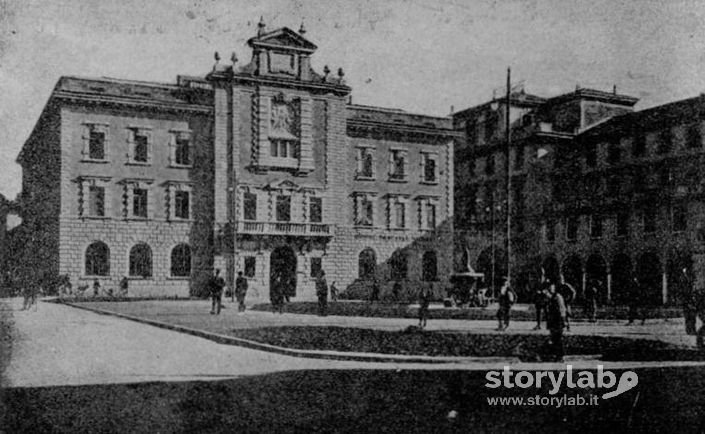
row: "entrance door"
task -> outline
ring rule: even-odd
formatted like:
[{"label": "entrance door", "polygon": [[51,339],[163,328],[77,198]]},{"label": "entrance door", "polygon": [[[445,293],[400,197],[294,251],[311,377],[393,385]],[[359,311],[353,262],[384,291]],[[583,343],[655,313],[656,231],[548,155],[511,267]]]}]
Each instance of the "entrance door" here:
[{"label": "entrance door", "polygon": [[292,249],[287,246],[281,246],[273,250],[270,257],[270,293],[279,291],[287,297],[296,297],[296,270],[297,262],[296,257]]}]

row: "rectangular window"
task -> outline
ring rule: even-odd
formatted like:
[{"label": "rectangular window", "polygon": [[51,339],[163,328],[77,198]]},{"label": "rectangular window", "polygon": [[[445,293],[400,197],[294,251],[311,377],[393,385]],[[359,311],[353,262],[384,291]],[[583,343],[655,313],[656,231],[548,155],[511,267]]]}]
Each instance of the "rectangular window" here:
[{"label": "rectangular window", "polygon": [[89,158],[95,160],[105,160],[105,133],[101,131],[97,131],[91,130],[89,134]]},{"label": "rectangular window", "polygon": [[175,200],[175,204],[174,213],[175,217],[181,219],[190,219],[190,192],[186,191],[176,191],[174,196]]},{"label": "rectangular window", "polygon": [[672,228],[674,232],[681,232],[687,230],[687,205],[683,203],[674,205],[672,209]]},{"label": "rectangular window", "polygon": [[573,241],[577,240],[579,221],[577,216],[571,216],[566,219],[566,240]]},{"label": "rectangular window", "polygon": [[132,213],[134,217],[144,218],[148,218],[148,190],[140,188],[134,188],[133,191],[133,213]]},{"label": "rectangular window", "polygon": [[322,198],[316,197],[311,197],[309,205],[310,218],[310,222],[315,223],[322,223]]},{"label": "rectangular window", "polygon": [[255,277],[256,269],[256,257],[248,256],[250,257],[245,257],[244,276],[250,278],[251,278]]},{"label": "rectangular window", "polygon": [[436,204],[432,203],[428,203],[426,209],[427,213],[426,220],[427,228],[430,229],[434,229],[436,226]]},{"label": "rectangular window", "polygon": [[646,152],[646,138],[644,132],[636,132],[633,139],[632,152],[633,156],[638,157],[644,156]]},{"label": "rectangular window", "polygon": [[257,197],[255,193],[245,192],[243,200],[244,200],[243,212],[243,216],[245,220],[253,221],[257,220]]},{"label": "rectangular window", "polygon": [[322,270],[322,258],[318,257],[314,258],[311,258],[310,263],[310,277],[317,278],[320,274]]},{"label": "rectangular window", "polygon": [[652,208],[648,208],[643,211],[643,229],[644,233],[652,233],[656,231],[656,210]]},{"label": "rectangular window", "polygon": [[134,158],[133,158],[135,162],[140,162],[144,163],[148,162],[148,151],[149,141],[148,136],[141,134],[136,132],[134,136]]},{"label": "rectangular window", "polygon": [[427,153],[422,153],[422,181],[428,183],[433,183],[437,182],[437,167],[436,160],[435,156]]},{"label": "rectangular window", "polygon": [[405,204],[398,202],[394,203],[395,225],[396,228],[405,228]]},{"label": "rectangular window", "polygon": [[629,232],[629,213],[625,212],[619,212],[617,216],[616,226],[617,236],[624,237],[628,236]]},{"label": "rectangular window", "polygon": [[358,148],[358,159],[357,176],[361,178],[374,178],[374,160],[372,152],[372,149],[366,148]]},{"label": "rectangular window", "polygon": [[286,195],[278,195],[276,199],[276,220],[280,222],[289,222],[291,218],[290,212],[291,210],[291,197]]},{"label": "rectangular window", "polygon": [[608,162],[611,164],[617,164],[620,162],[621,156],[621,149],[619,145],[619,143],[610,143],[608,149]]},{"label": "rectangular window", "polygon": [[105,188],[98,186],[89,186],[89,215],[96,217],[105,217]]},{"label": "rectangular window", "polygon": [[659,141],[657,151],[660,154],[665,154],[671,151],[672,145],[672,137],[671,133],[670,128],[667,128],[659,133]]},{"label": "rectangular window", "polygon": [[688,126],[686,134],[686,146],[689,148],[700,148],[702,144],[702,141],[700,125],[699,123],[695,123]]},{"label": "rectangular window", "polygon": [[177,138],[175,146],[175,163],[178,165],[191,165],[190,148],[190,140],[185,138]]},{"label": "rectangular window", "polygon": [[270,155],[273,157],[278,157],[279,155],[279,142],[274,140],[273,139],[270,143]]},{"label": "rectangular window", "polygon": [[390,179],[397,180],[404,180],[406,177],[406,152],[399,150],[391,150],[390,167]]},{"label": "rectangular window", "polygon": [[495,160],[493,155],[491,155],[486,158],[485,171],[486,175],[493,175],[495,172]]},{"label": "rectangular window", "polygon": [[601,238],[603,233],[603,224],[602,217],[598,215],[592,215],[591,218],[590,229],[590,233],[592,238]]},{"label": "rectangular window", "polygon": [[596,167],[597,163],[597,146],[595,143],[591,143],[586,146],[585,153],[586,165],[589,167]]}]

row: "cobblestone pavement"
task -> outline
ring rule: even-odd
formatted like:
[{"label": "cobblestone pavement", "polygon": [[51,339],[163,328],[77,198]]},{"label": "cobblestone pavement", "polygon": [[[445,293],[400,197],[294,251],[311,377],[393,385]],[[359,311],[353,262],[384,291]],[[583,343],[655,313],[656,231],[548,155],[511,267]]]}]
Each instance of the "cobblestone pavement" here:
[{"label": "cobblestone pavement", "polygon": [[[471,369],[479,370],[499,369],[508,362],[496,361],[489,363],[478,361],[439,364],[377,363],[305,359],[215,343],[208,340],[111,316],[51,303],[40,303],[37,311],[21,311],[21,299],[11,299],[4,302],[14,318],[13,349],[5,375],[10,387],[123,383],[158,381],[212,380],[291,370],[312,369]],[[231,304],[220,317],[208,316],[208,320],[251,327],[257,324],[295,324],[372,326],[387,329],[404,328],[414,320],[367,318],[333,317],[321,318],[303,315],[286,314],[279,316],[264,312],[248,312],[239,316]],[[642,335],[652,332],[669,341],[688,341],[677,331],[683,324],[657,322],[642,327],[604,324],[573,326],[576,333],[591,332],[620,335]],[[189,315],[189,310],[207,309],[207,302],[145,302],[141,307],[147,309],[166,309],[165,315]],[[429,322],[429,328],[490,331],[494,324],[488,321],[447,321]],[[663,363],[649,362],[631,363],[604,363],[606,369],[633,366],[659,366]],[[565,365],[515,363],[515,369],[536,369],[559,368]],[[516,332],[530,333],[531,323],[514,323],[512,327]],[[573,361],[575,367],[595,368],[595,360]],[[703,365],[699,363],[682,362],[675,365]]]}]

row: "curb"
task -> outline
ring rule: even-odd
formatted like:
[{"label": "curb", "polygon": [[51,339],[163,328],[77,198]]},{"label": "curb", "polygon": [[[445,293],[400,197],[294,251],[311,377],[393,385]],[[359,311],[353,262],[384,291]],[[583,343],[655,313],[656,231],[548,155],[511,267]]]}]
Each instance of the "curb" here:
[{"label": "curb", "polygon": [[54,300],[45,300],[45,301],[64,305],[97,313],[102,315],[113,316],[133,321],[206,339],[217,343],[236,346],[294,357],[343,361],[395,363],[447,364],[452,363],[515,364],[520,363],[519,357],[444,357],[382,354],[376,353],[359,353],[332,351],[293,349],[263,343],[246,339],[229,336],[143,318],[111,311]]}]

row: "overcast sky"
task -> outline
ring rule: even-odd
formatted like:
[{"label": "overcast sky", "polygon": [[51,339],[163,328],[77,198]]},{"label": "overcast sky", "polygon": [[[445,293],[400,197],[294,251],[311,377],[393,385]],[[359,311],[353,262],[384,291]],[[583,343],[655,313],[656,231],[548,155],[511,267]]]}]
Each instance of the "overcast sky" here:
[{"label": "overcast sky", "polygon": [[447,115],[452,105],[457,110],[484,102],[504,83],[507,65],[516,80],[525,80],[526,91],[548,97],[573,90],[576,85],[608,90],[616,83],[618,91],[640,97],[639,109],[705,92],[705,1],[649,0],[536,1],[402,0],[241,1],[237,0],[64,1],[0,0],[0,192],[13,199],[21,188],[21,171],[15,160],[60,75],[100,76],[174,83],[177,74],[205,74],[212,67],[214,50],[227,60],[234,49],[243,62],[251,58],[245,41],[254,34],[261,14],[269,29],[285,26],[297,30],[304,19],[308,38],[319,47],[311,62],[319,72],[327,63],[333,71],[343,66],[356,103],[393,107],[435,115]]}]

